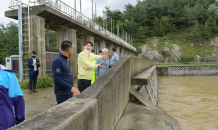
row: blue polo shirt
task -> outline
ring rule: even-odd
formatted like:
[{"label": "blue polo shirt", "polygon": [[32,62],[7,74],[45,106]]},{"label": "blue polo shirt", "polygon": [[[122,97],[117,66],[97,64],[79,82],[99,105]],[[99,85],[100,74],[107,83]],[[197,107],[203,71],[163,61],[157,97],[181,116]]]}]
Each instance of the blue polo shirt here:
[{"label": "blue polo shirt", "polygon": [[73,86],[73,77],[71,73],[70,68],[67,61],[68,57],[64,56],[62,53],[58,53],[60,54],[53,60],[52,65],[53,77],[55,86],[54,91],[56,95],[65,95],[73,93],[71,91],[71,90]]}]

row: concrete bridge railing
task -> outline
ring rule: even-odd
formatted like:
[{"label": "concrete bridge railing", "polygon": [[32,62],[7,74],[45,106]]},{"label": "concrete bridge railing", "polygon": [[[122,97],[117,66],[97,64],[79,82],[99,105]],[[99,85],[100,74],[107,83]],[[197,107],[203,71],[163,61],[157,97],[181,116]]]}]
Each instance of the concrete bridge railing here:
[{"label": "concrete bridge railing", "polygon": [[125,56],[117,62],[115,66],[108,71],[98,80],[92,85],[84,91],[80,95],[68,100],[67,101],[33,117],[25,121],[17,126],[10,129],[10,130],[41,129],[55,129],[59,130],[63,129],[88,130],[111,130],[115,128],[125,109],[129,101],[129,95],[131,84],[131,77],[135,75],[152,66],[153,66],[153,62],[145,60],[130,56]]}]

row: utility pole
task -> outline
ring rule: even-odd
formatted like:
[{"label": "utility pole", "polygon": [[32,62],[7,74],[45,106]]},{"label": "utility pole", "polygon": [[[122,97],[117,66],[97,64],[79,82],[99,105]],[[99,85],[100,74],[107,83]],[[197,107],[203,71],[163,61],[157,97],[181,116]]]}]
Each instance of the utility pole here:
[{"label": "utility pole", "polygon": [[119,24],[117,27],[117,35],[119,38]]},{"label": "utility pole", "polygon": [[131,39],[131,46],[132,44],[132,37]]},{"label": "utility pole", "polygon": [[82,7],[81,0],[80,1],[80,12],[82,15]]},{"label": "utility pole", "polygon": [[77,18],[76,15],[76,0],[74,0],[74,4],[75,14],[75,18]]},{"label": "utility pole", "polygon": [[126,43],[127,41],[127,31],[126,33]]},{"label": "utility pole", "polygon": [[96,2],[95,4],[95,21],[97,24],[97,17],[96,6]]},{"label": "utility pole", "polygon": [[113,33],[112,30],[112,17],[111,19],[111,38]]},{"label": "utility pole", "polygon": [[93,0],[92,1],[92,26],[93,24]]},{"label": "utility pole", "polygon": [[129,44],[131,44],[130,41],[130,34],[129,37]]},{"label": "utility pole", "polygon": [[122,30],[122,38],[124,41],[124,27]]},{"label": "utility pole", "polygon": [[113,21],[113,35],[114,33],[114,19]]}]

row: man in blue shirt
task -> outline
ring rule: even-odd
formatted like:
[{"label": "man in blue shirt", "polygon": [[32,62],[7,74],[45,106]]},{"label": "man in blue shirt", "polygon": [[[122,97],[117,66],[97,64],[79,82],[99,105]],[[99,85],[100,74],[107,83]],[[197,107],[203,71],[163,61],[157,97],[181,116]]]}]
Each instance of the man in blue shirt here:
[{"label": "man in blue shirt", "polygon": [[73,94],[76,95],[80,95],[80,93],[78,89],[73,86],[73,77],[69,67],[68,62],[67,60],[70,55],[71,57],[71,55],[73,51],[72,43],[69,41],[63,41],[61,45],[61,51],[57,57],[53,60],[52,67],[54,81],[55,87],[54,91],[56,96],[56,100],[58,104],[59,104],[69,99],[70,98],[72,98]]},{"label": "man in blue shirt", "polygon": [[111,61],[109,62],[111,62],[111,66],[112,66],[117,62],[119,61],[119,56],[116,52],[116,48],[113,47],[111,51],[112,55]]},{"label": "man in blue shirt", "polygon": [[106,72],[108,71],[111,66],[110,61],[108,57],[108,50],[109,49],[105,48],[103,49],[102,50],[102,55],[104,55],[104,57],[103,58],[96,61],[96,64],[100,64],[101,62],[101,66],[104,68],[97,68],[95,69],[96,79],[98,79]]},{"label": "man in blue shirt", "polygon": [[[32,92],[38,92],[36,89],[36,85],[39,72],[38,69],[38,67],[40,67],[39,59],[36,58],[36,54],[37,54],[34,50],[32,53],[32,58],[29,58],[28,60],[28,64],[27,64],[29,68],[29,94],[32,94]],[[33,89],[32,87],[33,85]]]}]

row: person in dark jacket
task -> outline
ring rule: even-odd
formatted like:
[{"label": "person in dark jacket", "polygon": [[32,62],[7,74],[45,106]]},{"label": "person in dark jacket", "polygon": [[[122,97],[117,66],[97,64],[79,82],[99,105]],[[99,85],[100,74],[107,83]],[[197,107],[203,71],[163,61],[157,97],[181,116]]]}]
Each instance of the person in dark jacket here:
[{"label": "person in dark jacket", "polygon": [[55,84],[54,91],[56,96],[56,100],[58,104],[59,104],[69,99],[70,98],[72,98],[73,94],[76,95],[80,95],[80,91],[75,87],[73,85],[73,77],[67,60],[70,55],[71,57],[73,50],[72,43],[69,41],[63,41],[61,45],[61,51],[57,57],[53,60],[52,64],[52,68],[54,83]]},{"label": "person in dark jacket", "polygon": [[18,73],[18,72],[14,70],[10,70],[5,67],[6,66],[0,65],[0,130],[5,130],[18,124],[24,121],[25,119],[25,103],[23,98],[23,94],[18,82],[17,79],[16,75],[13,73]]},{"label": "person in dark jacket", "polygon": [[[40,67],[40,64],[39,59],[36,58],[36,54],[37,54],[34,50],[32,53],[32,58],[28,59],[29,75],[29,94],[31,94],[33,92],[38,92],[36,89],[36,85],[39,72],[38,67]],[[32,87],[33,85],[33,89]]]}]

